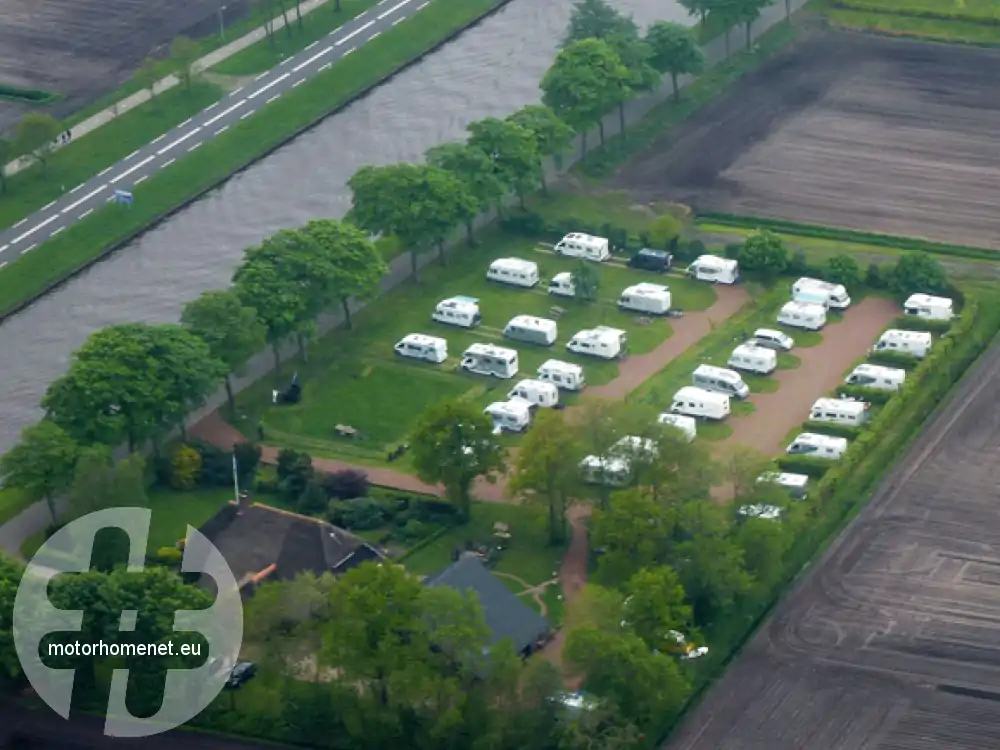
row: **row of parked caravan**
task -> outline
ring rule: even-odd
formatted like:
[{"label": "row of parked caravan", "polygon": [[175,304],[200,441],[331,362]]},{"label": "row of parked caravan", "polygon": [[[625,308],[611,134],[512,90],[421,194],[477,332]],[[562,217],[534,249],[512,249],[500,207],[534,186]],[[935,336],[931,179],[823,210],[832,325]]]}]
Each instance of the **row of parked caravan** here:
[{"label": "row of parked caravan", "polygon": [[845,310],[851,305],[851,299],[844,285],[834,284],[818,279],[804,277],[797,280],[792,286],[792,299],[781,307],[777,317],[778,323],[786,326],[818,331],[826,325],[828,312],[832,310]]}]

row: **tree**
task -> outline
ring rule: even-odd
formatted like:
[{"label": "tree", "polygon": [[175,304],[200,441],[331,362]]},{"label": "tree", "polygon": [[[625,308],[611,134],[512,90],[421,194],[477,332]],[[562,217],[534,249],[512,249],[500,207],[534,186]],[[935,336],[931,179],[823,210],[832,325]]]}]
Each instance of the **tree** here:
[{"label": "tree", "polygon": [[115,507],[144,507],[148,505],[145,477],[146,460],[137,453],[114,464],[108,449],[101,447],[90,447],[82,450],[74,469],[72,485],[69,492],[71,516],[77,518],[93,512]]},{"label": "tree", "polygon": [[224,366],[213,358],[206,343],[179,325],[133,323],[107,327],[94,333],[73,355],[69,371],[50,385],[42,404],[50,419],[81,443],[101,443],[114,446],[126,440],[131,452],[144,440],[157,438],[170,426],[179,425],[183,431],[183,420],[190,411],[202,405],[224,371]]},{"label": "tree", "polygon": [[603,117],[610,109],[628,97],[629,72],[611,45],[599,39],[585,39],[574,43],[561,50],[540,84],[543,94],[543,100],[558,116],[582,135],[582,153],[586,154],[586,130],[596,124],[599,126],[602,145],[604,141]]},{"label": "tree", "polygon": [[589,262],[581,260],[576,264],[571,272],[571,280],[575,297],[584,301],[593,302],[598,300],[600,288],[600,276],[595,266]]},{"label": "tree", "polygon": [[752,25],[760,16],[763,9],[773,4],[774,0],[722,0],[723,11],[727,19],[732,19],[733,22],[744,24],[746,39],[746,50],[750,50],[752,46]]},{"label": "tree", "polygon": [[651,649],[665,650],[670,637],[667,631],[673,630],[683,632],[690,626],[692,612],[687,603],[685,591],[676,572],[670,566],[661,566],[653,569],[643,568],[631,577],[624,587],[629,597],[624,602],[624,616],[630,630],[640,637]]},{"label": "tree", "polygon": [[374,244],[364,232],[349,224],[333,220],[315,220],[307,224],[302,231],[316,242],[320,251],[326,255],[331,267],[331,272],[327,280],[327,296],[341,302],[347,328],[354,328],[349,305],[349,299],[370,299],[378,290],[381,279],[388,272],[388,268]]},{"label": "tree", "polygon": [[721,470],[723,480],[731,485],[735,499],[742,502],[747,502],[760,487],[768,485],[757,481],[760,475],[772,467],[771,458],[756,448],[739,444],[733,444],[722,452],[718,465]]},{"label": "tree", "polygon": [[446,265],[445,243],[450,233],[457,227],[463,224],[468,228],[469,224],[479,212],[479,205],[475,197],[468,192],[460,178],[449,172],[433,166],[422,166],[423,180],[419,194],[422,202],[417,209],[414,223],[421,227],[420,232],[437,247],[441,264]]},{"label": "tree", "polygon": [[713,622],[730,608],[737,597],[750,589],[754,582],[746,569],[743,551],[738,545],[725,536],[716,534],[692,534],[690,540],[678,545],[676,553],[676,568],[691,604],[696,624],[704,626]]},{"label": "tree", "polygon": [[853,256],[845,253],[840,253],[829,259],[827,277],[830,282],[842,285],[849,290],[861,285],[861,269]]},{"label": "tree", "polygon": [[13,684],[22,674],[21,663],[15,648],[13,634],[13,613],[15,597],[23,572],[22,565],[6,555],[0,555],[0,686]]},{"label": "tree", "polygon": [[183,36],[177,36],[170,45],[170,64],[175,74],[186,89],[190,90],[194,77],[193,67],[199,56],[200,50],[198,43],[191,39]]},{"label": "tree", "polygon": [[494,436],[491,420],[478,409],[463,401],[444,401],[430,408],[421,415],[414,430],[411,442],[414,467],[423,481],[443,484],[448,498],[467,519],[471,509],[470,487],[476,478],[504,468],[504,452]]},{"label": "tree", "polygon": [[142,86],[142,88],[148,90],[151,100],[155,99],[156,93],[155,85],[160,80],[159,66],[156,60],[148,56],[141,62],[134,75],[134,80]]},{"label": "tree", "polygon": [[449,172],[461,181],[467,194],[475,201],[475,214],[466,218],[466,227],[470,246],[474,239],[473,220],[477,214],[502,200],[505,191],[505,187],[494,170],[490,157],[479,148],[461,142],[454,141],[443,143],[428,150],[426,156],[428,164]]},{"label": "tree", "polygon": [[948,285],[946,273],[940,262],[928,253],[921,251],[907,253],[901,257],[889,275],[889,287],[900,299],[904,299],[914,293],[936,294],[946,292]]},{"label": "tree", "polygon": [[623,15],[603,0],[579,0],[575,3],[567,31],[561,43],[561,48],[566,48],[579,41],[587,39],[604,39],[621,34],[637,36],[638,32],[636,24],[632,18]]},{"label": "tree", "polygon": [[7,193],[7,182],[6,165],[12,161],[15,155],[14,144],[9,140],[4,138],[0,138],[0,192]]},{"label": "tree", "polygon": [[689,29],[679,24],[662,21],[651,24],[644,39],[652,50],[652,66],[661,73],[670,73],[675,101],[680,97],[678,82],[679,75],[697,75],[705,69],[706,59],[704,52]]},{"label": "tree", "polygon": [[634,98],[640,94],[654,90],[660,82],[662,76],[651,64],[653,53],[652,48],[634,32],[611,35],[607,40],[628,72],[625,92],[618,102],[620,132],[623,138],[627,137],[624,105],[627,100]]},{"label": "tree", "polygon": [[273,50],[275,44],[273,24],[274,14],[272,9],[274,0],[252,0],[255,12],[263,16],[263,27],[270,46]]},{"label": "tree", "polygon": [[[512,121],[490,117],[469,124],[467,129],[470,134],[468,145],[485,153],[492,165],[492,170],[498,181],[506,190],[517,193],[523,207],[523,198],[526,191],[536,186],[541,181],[541,166],[537,140],[533,132]],[[498,210],[503,208],[498,202]]]},{"label": "tree", "polygon": [[571,497],[579,482],[579,462],[581,454],[575,428],[566,421],[562,412],[553,410],[543,410],[537,416],[531,430],[527,434],[518,453],[508,489],[515,496],[525,494],[530,498],[544,503],[548,511],[549,538],[552,544],[564,542],[567,538],[566,514]]},{"label": "tree", "polygon": [[[569,148],[574,134],[573,129],[557,116],[551,108],[543,105],[528,105],[507,117],[509,121],[519,125],[532,133],[536,141],[537,151],[540,157],[550,156],[557,158]],[[544,173],[544,168],[540,168],[539,174],[543,191],[548,191]]]},{"label": "tree", "polygon": [[676,512],[658,503],[639,489],[616,493],[614,505],[605,510],[595,509],[591,518],[590,529],[591,546],[603,550],[598,566],[597,577],[601,582],[616,583],[624,582],[642,568],[655,568],[662,564],[668,557],[675,544],[674,538],[677,527]]},{"label": "tree", "polygon": [[43,170],[47,169],[49,155],[54,148],[60,129],[59,123],[50,115],[42,113],[27,113],[22,118],[15,130],[13,142],[14,151],[18,154],[29,156],[40,164]]},{"label": "tree", "polygon": [[680,5],[688,11],[689,15],[698,15],[700,25],[704,27],[708,12],[714,9],[717,4],[717,0],[679,0]]},{"label": "tree", "polygon": [[239,374],[248,360],[266,344],[266,330],[259,321],[257,311],[244,305],[235,290],[210,290],[186,305],[181,316],[181,323],[206,343],[212,358],[225,365],[224,382],[231,413],[235,415],[236,409],[231,377],[233,373]]},{"label": "tree", "polygon": [[22,430],[20,441],[0,457],[0,474],[4,486],[22,490],[33,500],[44,499],[47,504],[53,523],[59,522],[54,497],[71,485],[80,447],[61,427],[49,421],[44,420]]},{"label": "tree", "polygon": [[740,252],[739,259],[740,265],[748,271],[758,271],[765,279],[772,280],[782,273],[787,267],[789,262],[788,252],[779,236],[768,230],[755,230],[746,239]]},{"label": "tree", "polygon": [[751,517],[742,520],[735,536],[736,543],[741,548],[747,571],[753,578],[761,596],[767,596],[776,584],[781,581],[785,573],[785,555],[792,543],[792,532],[785,523],[772,520]]}]

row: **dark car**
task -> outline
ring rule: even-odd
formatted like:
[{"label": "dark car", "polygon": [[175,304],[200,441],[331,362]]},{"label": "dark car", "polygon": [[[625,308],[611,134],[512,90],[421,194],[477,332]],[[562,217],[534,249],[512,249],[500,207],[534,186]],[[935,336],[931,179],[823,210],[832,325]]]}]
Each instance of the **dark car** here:
[{"label": "dark car", "polygon": [[245,661],[235,664],[225,685],[226,689],[236,689],[241,687],[254,677],[257,671],[257,666],[254,662]]},{"label": "dark car", "polygon": [[628,262],[628,266],[632,268],[662,273],[670,269],[672,262],[672,255],[665,251],[661,251],[647,248],[643,248],[636,253]]}]

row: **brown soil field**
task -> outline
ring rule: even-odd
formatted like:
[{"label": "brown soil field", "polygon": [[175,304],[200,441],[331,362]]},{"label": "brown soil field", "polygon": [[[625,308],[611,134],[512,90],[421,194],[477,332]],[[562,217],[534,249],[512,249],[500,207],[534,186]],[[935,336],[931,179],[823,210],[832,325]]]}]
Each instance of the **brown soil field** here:
[{"label": "brown soil field", "polygon": [[1000,482],[1000,418],[995,406],[1000,394],[1000,347],[994,347],[974,369],[854,522],[778,607],[716,685],[710,690],[665,747],[678,750],[995,750],[1000,744],[1000,526],[997,520],[996,488]]},{"label": "brown soil field", "polygon": [[618,174],[614,185],[646,200],[665,199],[686,203],[698,210],[761,216],[911,236],[1000,249],[1000,129],[1000,51],[898,40],[845,32],[819,33],[772,59],[633,160]]}]

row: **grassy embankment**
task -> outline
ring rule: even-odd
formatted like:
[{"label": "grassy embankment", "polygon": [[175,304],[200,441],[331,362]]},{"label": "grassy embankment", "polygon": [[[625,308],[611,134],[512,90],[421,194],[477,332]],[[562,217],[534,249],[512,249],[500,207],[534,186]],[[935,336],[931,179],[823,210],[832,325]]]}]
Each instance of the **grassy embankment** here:
[{"label": "grassy embankment", "polygon": [[852,29],[866,29],[890,35],[914,37],[926,40],[992,46],[1000,45],[1000,6],[992,0],[829,0],[817,0],[811,7],[822,13],[835,25]]}]

